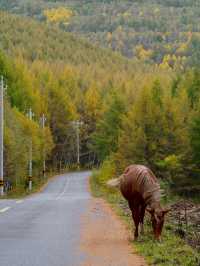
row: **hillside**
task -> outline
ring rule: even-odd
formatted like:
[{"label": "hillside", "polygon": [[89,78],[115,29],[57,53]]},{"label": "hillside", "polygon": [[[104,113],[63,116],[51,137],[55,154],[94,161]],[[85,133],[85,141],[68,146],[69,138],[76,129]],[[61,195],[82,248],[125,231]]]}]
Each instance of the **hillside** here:
[{"label": "hillside", "polygon": [[67,63],[71,63],[75,65],[95,63],[101,64],[104,66],[119,64],[126,61],[119,55],[115,55],[109,51],[104,49],[98,49],[94,46],[83,40],[75,38],[72,34],[64,32],[55,26],[43,24],[33,20],[14,15],[12,15],[0,11],[1,24],[0,31],[0,48],[13,55],[21,54],[27,59],[31,61],[37,60],[52,61],[61,61]]},{"label": "hillside", "polygon": [[[195,47],[196,51],[199,47],[200,22],[199,3],[195,0],[187,0],[183,1],[177,0],[157,0],[143,1],[117,0],[119,1],[109,0],[100,1],[98,0],[90,1],[86,0],[80,1],[73,1],[69,0],[61,1],[46,1],[42,0],[38,1],[23,0],[9,1],[1,0],[0,7],[15,13],[31,16],[37,19],[53,24],[59,24],[61,28],[67,31],[73,32],[88,39],[93,43],[119,51],[124,55],[128,57],[135,57],[144,61],[160,63],[165,62],[172,66],[177,62],[184,64],[185,57],[191,57],[191,48],[196,46],[196,39],[198,39],[198,47]],[[53,9],[52,13],[48,12]]]}]

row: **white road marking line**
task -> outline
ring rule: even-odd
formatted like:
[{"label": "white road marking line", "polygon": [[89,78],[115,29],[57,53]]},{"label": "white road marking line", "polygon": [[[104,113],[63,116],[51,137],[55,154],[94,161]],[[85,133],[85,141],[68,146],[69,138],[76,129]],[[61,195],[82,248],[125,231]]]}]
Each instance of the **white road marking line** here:
[{"label": "white road marking line", "polygon": [[0,213],[3,213],[9,210],[11,207],[6,207],[2,209],[1,208]]},{"label": "white road marking line", "polygon": [[25,201],[23,200],[19,200],[15,202],[18,204],[19,204]]},{"label": "white road marking line", "polygon": [[66,182],[65,186],[63,190],[56,198],[56,200],[60,199],[65,193],[68,186],[69,182],[70,179],[69,178]]}]

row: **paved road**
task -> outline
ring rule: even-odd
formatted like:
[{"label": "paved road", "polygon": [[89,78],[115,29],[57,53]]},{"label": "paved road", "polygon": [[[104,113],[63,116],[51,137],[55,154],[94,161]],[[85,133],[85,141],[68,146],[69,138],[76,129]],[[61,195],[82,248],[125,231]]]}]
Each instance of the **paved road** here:
[{"label": "paved road", "polygon": [[81,217],[88,207],[90,196],[87,190],[87,178],[90,172],[84,172],[80,173],[72,173],[59,176],[52,180],[45,189],[44,191],[33,196],[22,200],[0,200],[0,266],[79,266],[85,257],[79,249],[80,241],[80,231]]}]

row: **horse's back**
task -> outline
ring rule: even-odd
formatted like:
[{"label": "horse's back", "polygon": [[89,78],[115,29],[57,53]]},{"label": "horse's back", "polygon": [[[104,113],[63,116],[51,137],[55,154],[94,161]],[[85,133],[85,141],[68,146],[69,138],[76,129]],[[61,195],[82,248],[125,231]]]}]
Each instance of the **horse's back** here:
[{"label": "horse's back", "polygon": [[157,180],[155,176],[149,168],[143,165],[131,165],[125,169],[123,176],[123,180],[120,187],[121,191],[123,195],[127,200],[132,199],[137,196],[138,197],[142,198],[142,196],[145,192],[145,191],[148,187],[147,182],[151,186],[155,183],[157,183]]}]

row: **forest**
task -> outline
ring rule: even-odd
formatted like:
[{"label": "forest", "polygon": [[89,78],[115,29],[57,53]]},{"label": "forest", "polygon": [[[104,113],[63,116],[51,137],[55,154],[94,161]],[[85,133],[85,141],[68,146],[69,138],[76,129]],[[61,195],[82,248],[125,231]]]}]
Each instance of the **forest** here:
[{"label": "forest", "polygon": [[[29,153],[30,136],[32,136],[33,148],[33,157],[34,175],[36,179],[41,176],[44,145],[49,168],[55,170],[72,165],[76,162],[75,130],[72,125],[72,121],[80,119],[84,122],[81,133],[81,142],[82,154],[85,154],[83,160],[86,165],[97,160],[93,152],[88,149],[89,137],[95,128],[95,124],[100,115],[102,102],[108,97],[113,87],[118,83],[118,87],[122,86],[127,75],[132,75],[132,64],[121,56],[105,50],[98,50],[87,42],[78,40],[68,33],[62,32],[57,27],[53,28],[35,21],[1,12],[0,43],[1,50],[0,63],[0,73],[4,78],[8,88],[6,94],[6,106],[5,125],[5,171],[6,178],[11,179],[14,186],[23,186],[27,178],[27,165]],[[40,118],[44,112],[47,119],[45,135],[40,126]],[[33,122],[29,121],[27,114],[30,106],[35,114]],[[22,152],[23,156],[18,155]]]},{"label": "forest", "polygon": [[[43,151],[45,150],[49,170],[69,167],[76,163],[76,147],[75,130],[71,122],[78,120],[83,122],[80,133],[81,145],[81,167],[90,167],[101,165],[103,170],[109,168],[107,179],[112,175],[117,175],[130,163],[142,163],[149,166],[174,189],[181,193],[198,193],[200,188],[200,115],[200,75],[198,67],[182,68],[177,64],[176,70],[159,64],[145,64],[136,58],[131,60],[109,50],[95,47],[83,39],[78,39],[73,35],[62,30],[56,25],[52,25],[0,11],[1,22],[0,33],[0,75],[3,75],[8,88],[6,92],[5,131],[5,172],[6,178],[11,179],[15,187],[23,186],[27,178],[28,157],[29,151],[28,146],[31,138],[33,142],[33,160],[35,183],[41,175],[42,169]],[[46,128],[42,130],[40,120],[43,113],[47,117]],[[35,115],[32,122],[27,117],[27,112],[31,106]]]},{"label": "forest", "polygon": [[92,1],[86,0],[78,0],[74,1],[68,0],[62,1],[38,0],[34,1],[28,0],[0,0],[0,8],[20,15],[29,16],[52,25],[57,24],[63,31],[72,32],[78,36],[82,36],[94,44],[117,51],[129,58],[136,58],[146,63],[155,64],[163,64],[172,68],[178,64],[183,68],[187,65],[199,64],[200,32],[200,16],[199,1],[195,0],[186,0],[182,1],[178,0],[150,0],[146,1],[132,0],[96,0]]}]

